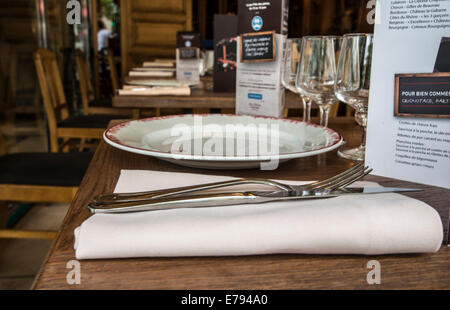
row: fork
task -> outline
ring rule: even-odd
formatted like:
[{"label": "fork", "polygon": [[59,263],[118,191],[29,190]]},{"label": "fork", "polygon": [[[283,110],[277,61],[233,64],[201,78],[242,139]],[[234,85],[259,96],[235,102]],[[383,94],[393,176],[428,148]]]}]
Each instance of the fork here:
[{"label": "fork", "polygon": [[183,187],[146,192],[115,194],[103,194],[96,197],[92,203],[105,204],[114,204],[128,202],[138,202],[150,199],[161,198],[181,195],[196,192],[233,186],[248,184],[257,184],[270,186],[279,190],[286,191],[292,191],[306,194],[314,191],[319,191],[324,193],[346,187],[368,175],[372,170],[362,164],[358,164],[348,170],[343,172],[328,179],[303,185],[291,185],[271,180],[261,179],[243,179]]}]

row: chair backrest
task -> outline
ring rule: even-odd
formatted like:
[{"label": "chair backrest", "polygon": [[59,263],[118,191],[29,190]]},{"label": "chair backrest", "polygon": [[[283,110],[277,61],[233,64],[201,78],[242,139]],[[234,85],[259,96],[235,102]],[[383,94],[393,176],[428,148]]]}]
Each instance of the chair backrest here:
[{"label": "chair backrest", "polygon": [[109,63],[110,71],[110,76],[112,84],[113,94],[115,95],[120,87],[119,77],[118,74],[113,52],[112,49],[109,48],[107,51],[108,65]]},{"label": "chair backrest", "polygon": [[3,105],[4,105],[6,98],[6,78],[3,71],[2,54],[0,48],[0,106]]},{"label": "chair backrest", "polygon": [[54,53],[47,49],[39,48],[34,54],[34,59],[39,83],[47,116],[50,131],[56,130],[58,121],[65,119],[69,116],[69,111],[64,92],[63,85],[56,57]]},{"label": "chair backrest", "polygon": [[6,142],[3,137],[1,130],[0,131],[0,156],[3,155],[5,155],[7,153],[7,149]]},{"label": "chair backrest", "polygon": [[80,91],[81,95],[84,114],[88,114],[89,102],[95,99],[95,94],[93,86],[90,78],[89,69],[86,61],[86,57],[83,51],[77,49],[75,52],[75,57],[78,75],[80,87]]}]

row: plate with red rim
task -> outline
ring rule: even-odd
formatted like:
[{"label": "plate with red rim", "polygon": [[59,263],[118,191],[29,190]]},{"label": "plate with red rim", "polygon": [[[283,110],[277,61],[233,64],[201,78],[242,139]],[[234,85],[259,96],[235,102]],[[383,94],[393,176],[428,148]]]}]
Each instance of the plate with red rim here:
[{"label": "plate with red rim", "polygon": [[103,137],[108,144],[116,148],[129,152],[154,157],[183,166],[208,169],[252,169],[256,168],[273,169],[281,163],[294,159],[318,155],[332,151],[343,145],[344,141],[341,135],[331,129],[314,124],[288,119],[240,115],[203,114],[201,115],[179,115],[159,117],[130,121],[119,124],[105,131]]}]

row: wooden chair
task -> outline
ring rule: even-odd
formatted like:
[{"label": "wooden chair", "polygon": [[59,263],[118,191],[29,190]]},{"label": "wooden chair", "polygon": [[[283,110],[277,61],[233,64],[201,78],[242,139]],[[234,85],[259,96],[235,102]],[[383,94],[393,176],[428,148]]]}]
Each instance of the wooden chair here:
[{"label": "wooden chair", "polygon": [[[56,232],[48,231],[12,230],[6,228],[6,224],[8,216],[8,205],[12,202],[51,203],[69,203],[73,200],[92,157],[92,153],[68,153],[64,154],[42,153],[19,153],[0,156],[0,238],[14,238],[51,239],[56,236]],[[6,147],[5,142],[0,132],[0,152],[6,153]]]},{"label": "wooden chair", "polygon": [[[95,94],[93,86],[90,78],[89,69],[86,60],[85,54],[81,50],[77,49],[75,53],[75,57],[79,80],[81,97],[82,100],[83,112],[85,115],[94,114],[99,114],[120,115],[124,118],[130,118],[134,111],[130,109],[112,108],[112,99],[95,99]],[[114,87],[114,81],[113,83],[114,95],[119,86]]]},{"label": "wooden chair", "polygon": [[0,156],[5,155],[7,153],[7,149],[6,142],[3,137],[0,131]]},{"label": "wooden chair", "polygon": [[[47,116],[50,136],[50,144],[52,152],[67,151],[71,139],[81,139],[82,144],[77,147],[89,147],[94,145],[88,145],[83,143],[84,139],[101,139],[103,132],[107,127],[108,123],[113,119],[118,119],[117,115],[100,114],[73,116],[69,115],[69,111],[64,92],[61,78],[55,54],[47,49],[39,49],[34,55],[37,74]],[[64,142],[60,146],[59,142],[60,138]]]},{"label": "wooden chair", "polygon": [[114,94],[118,93],[117,92],[120,88],[120,83],[119,76],[117,71],[117,67],[115,62],[113,50],[109,47],[107,50],[107,57],[108,63],[110,70],[110,74],[113,91]]},{"label": "wooden chair", "polygon": [[0,114],[5,111],[7,106],[6,106],[5,102],[6,102],[6,89],[7,80],[3,72],[3,67],[1,55],[2,55],[0,52],[0,112],[1,110]]},{"label": "wooden chair", "polygon": [[[6,120],[8,124],[14,124],[17,114],[35,114],[38,127],[42,126],[42,108],[38,88],[31,86],[29,88],[30,82],[34,85],[34,81],[28,77],[30,73],[35,70],[30,70],[28,65],[32,58],[32,54],[34,50],[34,44],[26,43],[17,44],[9,43],[0,44],[0,56],[3,61],[3,65],[1,62],[0,75],[0,101],[0,106],[3,112],[6,116]],[[24,74],[27,76],[25,79],[21,78]],[[19,102],[24,102],[27,104],[16,104]],[[1,43],[2,38],[0,38]]]}]

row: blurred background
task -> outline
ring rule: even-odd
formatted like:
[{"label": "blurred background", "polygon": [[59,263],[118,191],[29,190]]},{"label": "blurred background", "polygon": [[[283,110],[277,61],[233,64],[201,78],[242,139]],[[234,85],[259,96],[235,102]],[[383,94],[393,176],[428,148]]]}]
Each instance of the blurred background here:
[{"label": "blurred background", "polygon": [[[80,24],[67,23],[67,15],[71,10],[66,4],[75,1],[55,0],[0,0],[0,134],[5,137],[6,149],[9,154],[24,152],[48,152],[50,148],[46,116],[32,54],[39,48],[47,48],[55,53],[69,110],[71,115],[83,115],[83,106],[75,57],[81,50],[87,63],[88,77],[93,89],[93,96],[98,100],[110,100],[113,95],[112,66],[116,69],[118,78],[123,80],[125,74],[132,68],[152,59],[174,58],[177,31],[192,30],[200,33],[204,51],[213,49],[213,14],[237,14],[237,0],[77,0],[80,7]],[[354,32],[373,32],[372,26],[367,24],[367,1],[351,0],[290,0],[289,15],[289,38],[296,38],[304,35],[339,34]],[[29,288],[51,244],[51,240],[0,240],[0,289],[24,289]],[[57,208],[49,204],[41,204],[32,208],[26,204],[13,204],[9,206],[8,228],[57,230],[68,208],[68,203]],[[113,61],[107,57],[113,56]]]},{"label": "blurred background", "polygon": [[[74,113],[81,108],[79,89],[76,85],[77,81],[75,64],[73,60],[75,49],[80,49],[86,56],[97,99],[112,96],[112,90],[108,65],[99,48],[110,47],[113,52],[119,75],[144,61],[154,58],[173,58],[175,50],[176,32],[182,30],[194,30],[200,33],[205,49],[212,49],[214,14],[237,14],[237,0],[130,0],[80,0],[81,10],[81,24],[69,25],[66,20],[68,11],[66,1],[56,0],[0,0],[0,119],[6,135],[10,136],[17,121],[33,121],[36,129],[42,129],[44,115],[32,56],[37,47],[47,47],[57,54],[67,99]],[[305,35],[326,34],[339,34],[353,32],[372,32],[372,27],[366,23],[367,10],[365,1],[351,0],[291,0],[289,14],[289,37],[293,38]],[[107,37],[106,44],[101,38]]]}]

